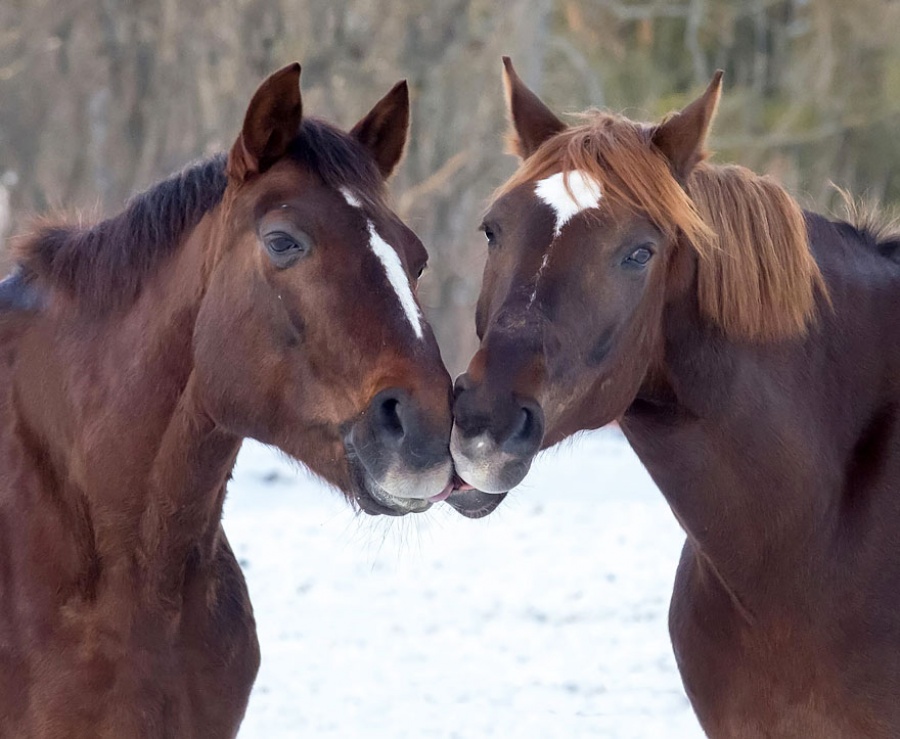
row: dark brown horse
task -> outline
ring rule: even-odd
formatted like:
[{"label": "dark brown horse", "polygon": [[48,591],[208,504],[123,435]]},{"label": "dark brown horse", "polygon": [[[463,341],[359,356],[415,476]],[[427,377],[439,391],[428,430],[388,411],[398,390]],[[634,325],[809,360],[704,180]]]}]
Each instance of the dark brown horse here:
[{"label": "dark brown horse", "polygon": [[422,245],[386,206],[384,181],[401,157],[408,130],[408,88],[401,82],[348,133],[301,114],[300,67],[294,63],[268,78],[252,98],[240,136],[229,153],[193,166],[136,198],[120,215],[92,226],[43,224],[20,245],[17,272],[0,286],[1,396],[0,400],[0,737],[229,737],[237,734],[260,658],[246,585],[220,525],[226,482],[244,437],[275,445],[345,492],[367,512],[399,514],[427,509],[430,497],[446,495],[450,478],[450,381],[413,292],[427,258]]},{"label": "dark brown horse", "polygon": [[586,113],[576,125],[566,125],[523,85],[505,59],[508,100],[521,167],[497,194],[483,222],[489,251],[476,318],[481,347],[457,385],[451,451],[461,478],[484,491],[507,491],[523,478],[535,453],[575,433],[617,420],[688,534],[671,602],[670,628],[681,676],[704,730],[713,737],[895,737],[900,735],[900,295],[899,238],[864,224],[839,223],[802,210],[777,183],[741,168],[704,163],[704,144],[720,93],[720,73],[699,100],[656,126],[598,112]]}]

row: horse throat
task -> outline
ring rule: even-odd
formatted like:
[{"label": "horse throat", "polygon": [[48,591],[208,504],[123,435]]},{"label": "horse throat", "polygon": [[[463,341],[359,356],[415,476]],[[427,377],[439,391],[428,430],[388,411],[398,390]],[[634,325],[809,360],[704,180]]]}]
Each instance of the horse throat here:
[{"label": "horse throat", "polygon": [[[2,494],[13,497],[12,507],[21,507],[23,518],[41,516],[43,536],[51,536],[58,545],[48,548],[48,558],[60,560],[53,573],[58,591],[83,599],[103,598],[104,589],[141,593],[140,602],[177,606],[185,578],[214,558],[226,482],[241,442],[218,428],[200,409],[193,378],[191,341],[208,271],[200,233],[161,270],[130,309],[96,319],[53,303],[33,319],[32,325],[17,339],[10,375],[8,402],[2,404],[8,459],[20,458],[22,484],[8,484]],[[33,540],[25,546],[43,546]]]},{"label": "horse throat", "polygon": [[226,485],[242,441],[217,427],[196,405],[192,375],[161,439],[148,475],[146,502],[140,518],[139,539],[139,556],[147,576],[143,585],[149,597],[162,596],[177,605],[188,563],[198,566],[212,561],[219,543],[221,515]]},{"label": "horse throat", "polygon": [[620,422],[624,434],[668,502],[687,537],[698,564],[727,595],[742,620],[752,624],[760,593],[766,591],[773,560],[800,573],[804,554],[798,547],[802,530],[823,513],[816,498],[815,471],[801,462],[810,456],[804,445],[809,441],[786,399],[761,395],[761,387],[772,393],[780,392],[778,386],[765,383],[766,364],[752,350],[734,345],[718,335],[706,332],[687,307],[669,306],[668,326],[679,325],[679,329],[666,328],[666,360],[650,374],[654,381],[645,386]]}]

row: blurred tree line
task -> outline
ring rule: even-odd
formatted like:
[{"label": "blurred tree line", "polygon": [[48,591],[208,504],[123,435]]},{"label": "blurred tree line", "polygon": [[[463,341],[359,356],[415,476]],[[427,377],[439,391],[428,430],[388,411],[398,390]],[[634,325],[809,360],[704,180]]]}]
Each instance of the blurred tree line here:
[{"label": "blurred tree line", "polygon": [[637,118],[655,118],[687,102],[719,67],[726,70],[725,93],[712,144],[720,161],[735,161],[776,175],[807,205],[827,210],[833,198],[830,181],[880,202],[900,203],[900,46],[895,41],[900,5],[892,0],[538,0],[441,0],[198,0],[189,3],[176,0],[4,0],[0,6],[0,235],[26,230],[30,214],[51,209],[77,210],[88,218],[116,212],[127,197],[194,159],[227,148],[237,133],[248,97],[264,75],[289,61],[301,60],[305,111],[349,127],[399,78],[408,78],[412,91],[413,135],[402,170],[393,183],[396,209],[418,232],[432,255],[420,292],[452,370],[460,369],[474,345],[472,310],[478,291],[485,244],[476,230],[487,196],[516,165],[504,152],[505,121],[499,56],[511,54],[523,78],[560,112],[603,106]]}]

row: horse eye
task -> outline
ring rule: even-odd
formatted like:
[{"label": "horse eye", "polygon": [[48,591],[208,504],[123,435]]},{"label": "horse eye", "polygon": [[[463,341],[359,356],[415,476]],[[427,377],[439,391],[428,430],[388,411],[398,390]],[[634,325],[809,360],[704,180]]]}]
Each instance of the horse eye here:
[{"label": "horse eye", "polygon": [[267,239],[266,243],[268,248],[275,253],[283,253],[289,251],[290,249],[299,247],[296,241],[291,237],[284,235],[275,235]]},{"label": "horse eye", "polygon": [[643,267],[649,262],[653,255],[653,250],[648,246],[640,246],[631,252],[628,257],[624,260],[625,264],[630,266]]},{"label": "horse eye", "polygon": [[263,236],[263,241],[271,256],[278,266],[287,266],[301,257],[305,256],[311,251],[311,243],[308,238],[297,236],[281,231],[273,231]]},{"label": "horse eye", "polygon": [[484,233],[489,246],[496,246],[496,235],[494,231],[490,226],[486,224],[482,224],[481,229]]},{"label": "horse eye", "polygon": [[416,274],[415,279],[417,280],[421,278],[427,267],[427,263],[423,263]]}]

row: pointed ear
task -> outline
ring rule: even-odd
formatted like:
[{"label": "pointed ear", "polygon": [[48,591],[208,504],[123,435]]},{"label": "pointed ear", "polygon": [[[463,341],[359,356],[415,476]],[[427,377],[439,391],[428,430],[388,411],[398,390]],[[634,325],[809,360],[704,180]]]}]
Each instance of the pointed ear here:
[{"label": "pointed ear", "polygon": [[349,132],[372,153],[381,175],[386,179],[392,174],[400,161],[406,144],[409,128],[409,97],[407,81],[399,81]]},{"label": "pointed ear", "polygon": [[706,138],[720,98],[723,71],[718,69],[706,90],[702,95],[679,112],[674,114],[658,126],[652,134],[652,141],[670,162],[676,177],[685,181],[695,166],[706,157],[705,144]]},{"label": "pointed ear", "polygon": [[229,155],[228,175],[240,181],[264,171],[284,155],[290,143],[297,135],[302,115],[302,105],[299,83],[301,66],[295,62],[275,72],[262,82],[254,94],[247,109],[242,130]]},{"label": "pointed ear", "polygon": [[512,144],[517,154],[523,159],[527,158],[548,139],[566,128],[566,124],[559,119],[522,81],[517,74],[509,57],[502,57],[504,66],[503,79],[508,112],[512,128]]}]

